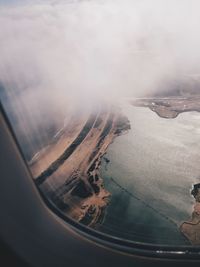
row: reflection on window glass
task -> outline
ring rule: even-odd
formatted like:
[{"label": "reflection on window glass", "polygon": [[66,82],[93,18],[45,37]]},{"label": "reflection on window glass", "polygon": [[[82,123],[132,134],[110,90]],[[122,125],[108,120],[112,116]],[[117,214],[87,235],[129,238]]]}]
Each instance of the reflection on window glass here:
[{"label": "reflection on window glass", "polygon": [[47,1],[25,4],[13,1],[12,5],[1,3],[0,16],[0,40],[0,98],[27,161],[36,184],[44,193],[65,215],[83,224],[110,235],[132,241],[163,245],[200,245],[200,167],[199,163],[200,145],[200,75],[199,71],[200,39],[196,31],[200,22],[199,12],[200,5],[199,1],[182,1],[180,10],[180,1],[149,0],[67,1],[53,3]]}]

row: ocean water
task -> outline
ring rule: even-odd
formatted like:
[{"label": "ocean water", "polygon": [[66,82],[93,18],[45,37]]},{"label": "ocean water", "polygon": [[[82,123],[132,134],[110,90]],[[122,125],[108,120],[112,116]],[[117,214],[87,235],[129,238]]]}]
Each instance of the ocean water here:
[{"label": "ocean water", "polygon": [[183,113],[174,119],[165,119],[160,117],[149,109],[140,107],[134,107],[126,103],[122,103],[122,112],[129,118],[131,125],[131,129],[128,133],[116,138],[109,148],[106,156],[111,162],[107,164],[103,162],[101,170],[102,177],[104,178],[106,188],[112,195],[109,206],[107,208],[104,221],[99,230],[112,235],[138,242],[167,245],[185,245],[189,244],[185,237],[179,232],[179,227],[182,222],[189,219],[193,210],[194,199],[191,195],[191,191],[193,184],[200,182],[200,113],[194,112]]}]

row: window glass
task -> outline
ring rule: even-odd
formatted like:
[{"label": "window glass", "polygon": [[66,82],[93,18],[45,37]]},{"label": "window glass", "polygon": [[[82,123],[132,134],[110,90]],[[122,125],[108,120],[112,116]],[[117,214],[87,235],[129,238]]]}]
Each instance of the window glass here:
[{"label": "window glass", "polygon": [[157,0],[59,1],[27,1],[13,1],[6,3],[0,1],[0,33],[0,98],[17,138],[36,184],[49,199],[67,216],[80,223],[106,234],[132,241],[152,244],[177,246],[200,245],[200,167],[199,163],[200,147],[200,61],[200,38],[197,31],[200,23],[199,11],[200,1]]}]

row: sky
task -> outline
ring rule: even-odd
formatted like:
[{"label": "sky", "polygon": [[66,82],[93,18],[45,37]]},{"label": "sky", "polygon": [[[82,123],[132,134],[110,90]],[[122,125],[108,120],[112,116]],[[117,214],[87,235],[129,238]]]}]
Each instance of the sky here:
[{"label": "sky", "polygon": [[[170,79],[199,72],[199,60],[200,54],[199,50],[200,38],[198,32],[198,28],[200,24],[199,10],[200,4],[198,0],[139,0],[106,0],[80,1],[74,0],[68,1],[34,0],[14,0],[6,1],[0,0],[1,5],[0,12],[0,23],[5,26],[0,29],[1,68],[0,81],[5,84],[7,82],[20,83],[40,83],[44,92],[46,89],[44,83],[50,84],[64,95],[74,94],[75,96],[88,94],[98,96],[107,93],[113,96],[130,95],[139,95],[156,90],[164,80]],[[8,6],[8,2],[13,3]]]},{"label": "sky", "polygon": [[[175,79],[179,80],[185,77],[200,77],[200,37],[199,32],[200,18],[199,14],[200,6],[200,0],[67,0],[22,0],[0,0],[0,99],[6,95],[10,102],[5,106],[17,114],[15,119],[22,128],[37,129],[38,125],[46,124],[66,115],[76,105],[83,109],[87,106],[102,99],[114,101],[122,97],[143,96],[162,89],[164,84]],[[27,127],[21,126],[22,121],[27,123]],[[41,119],[45,117],[45,122]]]}]

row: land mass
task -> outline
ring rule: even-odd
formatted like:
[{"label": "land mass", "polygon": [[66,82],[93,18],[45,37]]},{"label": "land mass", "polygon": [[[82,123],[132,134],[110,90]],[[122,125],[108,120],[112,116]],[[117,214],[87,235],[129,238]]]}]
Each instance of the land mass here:
[{"label": "land mass", "polygon": [[141,98],[131,99],[130,102],[133,106],[143,107],[147,107],[157,114],[159,116],[163,118],[169,119],[176,118],[179,114],[184,112],[195,111],[200,112],[200,95],[194,95],[196,96],[184,97],[168,97],[163,98],[159,97],[147,98]]},{"label": "land mass", "polygon": [[196,184],[195,186],[194,184],[194,188],[191,193],[194,197],[196,201],[196,203],[194,207],[194,210],[192,214],[191,220],[183,223],[180,227],[181,232],[188,238],[193,245],[200,245],[200,184]]},{"label": "land mass", "polygon": [[130,124],[127,117],[123,116],[118,108],[108,106],[103,108],[99,106],[95,112],[93,111],[82,119],[76,127],[72,128],[70,134],[66,134],[68,128],[64,129],[57,140],[46,148],[38,152],[36,156],[30,163],[31,170],[33,174],[35,182],[45,193],[66,215],[79,222],[81,222],[89,226],[96,226],[103,221],[105,209],[109,202],[110,194],[104,187],[103,179],[100,176],[100,168],[102,159],[109,163],[105,156],[108,146],[113,142],[114,138],[122,134],[130,129]]}]

